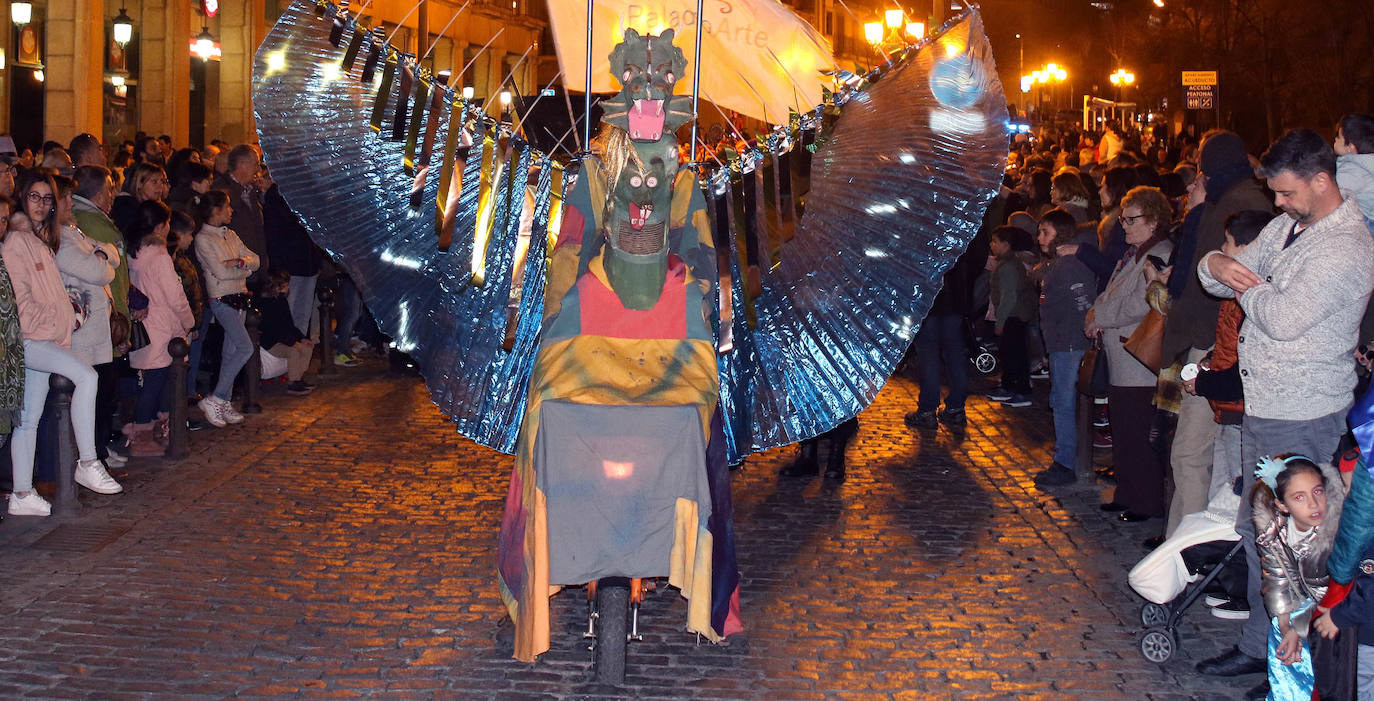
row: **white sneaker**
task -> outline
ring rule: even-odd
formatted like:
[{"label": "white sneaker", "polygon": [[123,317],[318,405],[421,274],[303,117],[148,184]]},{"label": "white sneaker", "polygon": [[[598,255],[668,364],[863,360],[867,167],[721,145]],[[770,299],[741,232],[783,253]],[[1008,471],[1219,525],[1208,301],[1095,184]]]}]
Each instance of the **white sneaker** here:
[{"label": "white sneaker", "polygon": [[208,395],[198,402],[198,407],[202,411],[207,422],[216,427],[223,427],[227,425],[220,406],[219,400],[212,395]]},{"label": "white sneaker", "polygon": [[10,493],[8,504],[8,514],[18,516],[49,516],[51,512],[51,505],[35,491],[30,490],[27,494]]},{"label": "white sneaker", "polygon": [[241,424],[244,420],[244,416],[235,409],[230,401],[221,401],[220,404],[221,417],[229,424]]},{"label": "white sneaker", "polygon": [[104,465],[99,459],[88,462],[78,460],[74,475],[74,482],[96,493],[108,495],[121,493],[123,489],[119,483],[109,476]]},{"label": "white sneaker", "polygon": [[115,452],[107,450],[107,457],[103,462],[109,467],[124,467],[127,463],[127,458],[122,456]]}]

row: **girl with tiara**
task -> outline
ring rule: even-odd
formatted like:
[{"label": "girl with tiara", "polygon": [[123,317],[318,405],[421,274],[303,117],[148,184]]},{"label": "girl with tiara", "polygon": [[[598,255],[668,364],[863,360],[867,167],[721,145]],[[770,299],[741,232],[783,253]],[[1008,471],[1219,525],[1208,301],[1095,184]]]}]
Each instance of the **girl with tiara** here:
[{"label": "girl with tiara", "polygon": [[1332,548],[1345,492],[1334,468],[1320,468],[1307,457],[1293,456],[1260,459],[1255,474],[1258,480],[1251,496],[1257,548],[1260,552],[1265,606],[1273,621],[1267,650],[1271,701],[1307,701],[1312,698],[1315,681],[1307,637],[1316,602],[1321,600],[1328,583],[1326,560]]}]

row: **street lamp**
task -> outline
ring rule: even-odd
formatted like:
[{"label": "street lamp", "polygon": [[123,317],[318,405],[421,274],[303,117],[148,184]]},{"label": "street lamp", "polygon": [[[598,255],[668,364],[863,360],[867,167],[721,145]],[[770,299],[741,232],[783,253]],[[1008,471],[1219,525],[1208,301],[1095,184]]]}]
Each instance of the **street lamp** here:
[{"label": "street lamp", "polygon": [[[1041,68],[1021,77],[1021,88],[1023,93],[1028,93],[1037,85],[1045,85],[1051,83],[1062,83],[1067,80],[1068,74],[1065,68],[1055,63],[1050,63]],[[1042,91],[1041,98],[1037,103],[1044,100],[1044,94]],[[1050,98],[1053,102],[1053,87]]]},{"label": "street lamp", "polygon": [[878,22],[870,22],[864,24],[864,35],[867,42],[876,47],[882,42],[884,31],[883,24]]},{"label": "street lamp", "polygon": [[203,30],[196,38],[194,46],[194,53],[199,57],[207,61],[214,55],[214,37],[208,30],[208,26],[203,26]]},{"label": "street lamp", "polygon": [[888,54],[924,37],[926,28],[923,22],[908,22],[902,9],[890,9],[883,12],[883,20],[868,22],[863,25],[864,36],[867,42],[887,58]]},{"label": "street lamp", "polygon": [[22,26],[30,23],[32,19],[32,4],[28,2],[11,2],[11,15],[12,23],[18,26]]},{"label": "street lamp", "polygon": [[1132,85],[1135,81],[1135,74],[1119,68],[1117,71],[1109,75],[1109,80],[1112,85],[1119,87]]},{"label": "street lamp", "polygon": [[127,15],[125,8],[121,8],[119,14],[114,18],[112,28],[112,37],[115,42],[121,46],[125,45],[132,39],[133,23],[132,18]]}]

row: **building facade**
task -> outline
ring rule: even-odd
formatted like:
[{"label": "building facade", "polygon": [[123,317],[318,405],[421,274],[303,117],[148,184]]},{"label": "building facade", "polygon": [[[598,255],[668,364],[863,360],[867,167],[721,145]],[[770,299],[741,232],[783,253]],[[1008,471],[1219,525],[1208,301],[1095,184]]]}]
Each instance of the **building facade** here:
[{"label": "building facade", "polygon": [[[251,80],[255,50],[290,0],[163,0],[41,0],[28,4],[28,22],[16,23],[26,13],[12,9],[0,19],[5,38],[0,75],[0,132],[11,134],[20,148],[38,148],[45,139],[65,143],[82,131],[99,135],[106,143],[132,139],[137,131],[171,136],[175,146],[201,146],[215,138],[234,143],[256,141],[251,99]],[[544,23],[525,12],[525,0],[473,0],[455,21],[449,22],[464,3],[426,0],[420,6],[409,0],[378,0],[353,3],[367,8],[361,21],[369,28],[380,24],[389,35],[404,21],[391,43],[417,55],[430,50],[426,63],[436,71],[450,69],[455,77],[450,84],[473,86],[476,97],[494,96],[506,80],[525,95],[533,88],[538,64],[520,57],[536,55]],[[132,20],[132,37],[125,45],[115,41],[114,20],[122,15]]]},{"label": "building facade", "polygon": [[[97,134],[107,143],[132,139],[137,131],[170,136],[176,146],[202,146],[214,138],[236,143],[256,140],[251,100],[252,67],[257,46],[290,0],[37,0],[10,3],[10,12],[0,14],[0,30],[5,38],[0,50],[0,132],[11,134],[20,148],[38,148],[45,139],[65,143],[81,132]],[[360,0],[353,6],[365,8],[362,23],[372,28],[380,23],[395,45],[418,55],[430,51],[426,63],[436,70],[451,70],[450,85],[468,86],[491,107],[502,88],[514,88],[517,95],[532,96],[558,72],[543,0]],[[786,4],[831,40],[840,67],[857,70],[878,60],[874,48],[865,41],[862,25],[899,6],[872,0],[844,3],[833,0],[786,0]],[[922,0],[900,8],[911,19],[940,21],[944,0]],[[128,42],[116,42],[115,18],[127,19],[133,28]]]}]

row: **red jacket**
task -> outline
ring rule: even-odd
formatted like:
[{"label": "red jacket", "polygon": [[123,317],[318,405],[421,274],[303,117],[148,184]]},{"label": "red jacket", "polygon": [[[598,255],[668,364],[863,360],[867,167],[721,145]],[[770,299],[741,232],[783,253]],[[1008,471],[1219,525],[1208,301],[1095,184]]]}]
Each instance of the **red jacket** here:
[{"label": "red jacket", "polygon": [[[1244,311],[1234,299],[1228,299],[1223,301],[1220,307],[1216,329],[1216,343],[1211,353],[1210,371],[1223,371],[1232,369],[1238,361],[1238,347],[1239,331],[1245,316]],[[1223,401],[1208,399],[1209,403],[1214,411],[1214,417],[1217,423],[1224,423],[1222,415],[1230,413],[1244,414],[1244,401]]]}]

